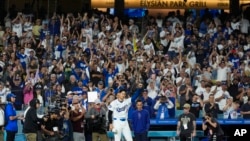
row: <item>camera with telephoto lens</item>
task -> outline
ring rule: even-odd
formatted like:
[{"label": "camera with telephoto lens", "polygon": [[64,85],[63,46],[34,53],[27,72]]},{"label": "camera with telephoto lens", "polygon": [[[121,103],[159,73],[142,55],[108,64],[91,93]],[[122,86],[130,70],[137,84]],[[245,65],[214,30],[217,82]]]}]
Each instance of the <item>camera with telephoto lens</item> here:
[{"label": "camera with telephoto lens", "polygon": [[67,104],[63,102],[61,103],[60,104],[60,108],[61,108],[65,107],[66,109],[67,105]]},{"label": "camera with telephoto lens", "polygon": [[64,98],[56,97],[55,104],[54,106],[57,108],[61,109],[62,107],[69,108],[67,106],[66,99]]},{"label": "camera with telephoto lens", "polygon": [[202,117],[203,122],[204,122],[210,118]]},{"label": "camera with telephoto lens", "polygon": [[163,103],[167,103],[168,99],[167,97],[162,95],[160,98],[160,102]]}]

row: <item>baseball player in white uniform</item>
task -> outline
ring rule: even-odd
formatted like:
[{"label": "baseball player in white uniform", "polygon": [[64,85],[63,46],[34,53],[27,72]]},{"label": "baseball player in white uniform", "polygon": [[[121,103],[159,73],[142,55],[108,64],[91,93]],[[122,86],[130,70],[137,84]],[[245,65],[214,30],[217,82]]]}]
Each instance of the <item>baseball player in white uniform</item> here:
[{"label": "baseball player in white uniform", "polygon": [[114,140],[116,141],[120,141],[121,139],[121,135],[123,135],[125,137],[126,141],[133,141],[132,137],[131,132],[127,118],[128,118],[128,112],[130,105],[131,107],[132,102],[134,102],[140,94],[142,90],[142,84],[139,84],[139,86],[135,93],[132,96],[132,97],[126,99],[126,91],[124,90],[119,90],[118,94],[117,95],[117,99],[111,102],[108,108],[109,108],[108,117],[110,126],[110,130],[114,132]]}]

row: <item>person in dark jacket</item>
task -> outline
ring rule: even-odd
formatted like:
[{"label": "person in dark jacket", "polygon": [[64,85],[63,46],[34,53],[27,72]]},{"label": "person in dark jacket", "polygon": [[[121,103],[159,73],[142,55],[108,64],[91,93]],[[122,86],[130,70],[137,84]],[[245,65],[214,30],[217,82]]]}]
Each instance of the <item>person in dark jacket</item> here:
[{"label": "person in dark jacket", "polygon": [[59,130],[58,120],[60,117],[60,111],[58,109],[54,108],[53,108],[49,110],[48,115],[44,115],[41,121],[41,129],[43,134],[43,138],[44,140],[42,141],[56,141],[60,140],[58,135],[59,131],[58,128]]},{"label": "person in dark jacket", "polygon": [[206,113],[205,117],[204,117],[202,125],[202,129],[205,131],[207,131],[208,135],[208,140],[211,141],[219,141],[223,140],[223,137],[224,133],[219,123],[213,116],[211,113]]},{"label": "person in dark jacket", "polygon": [[40,106],[40,102],[39,100],[34,98],[34,99],[31,100],[29,104],[31,104],[28,106],[30,106],[25,115],[25,118],[23,127],[23,131],[26,137],[27,141],[36,141],[37,139],[37,132],[39,128],[39,120],[37,116],[37,110]]},{"label": "person in dark jacket", "polygon": [[148,139],[147,135],[150,125],[150,116],[148,111],[144,109],[143,108],[143,102],[141,100],[137,100],[136,105],[137,110],[134,111],[132,115],[132,129],[134,132],[136,141],[148,141]]},{"label": "person in dark jacket", "polygon": [[107,130],[106,123],[106,111],[103,106],[102,108],[102,104],[100,100],[101,99],[96,99],[94,104],[96,104],[88,110],[85,117],[88,121],[89,127],[89,129],[87,129],[92,131],[92,140],[94,141],[98,140],[103,141],[108,141],[108,138],[106,134],[106,128]]}]

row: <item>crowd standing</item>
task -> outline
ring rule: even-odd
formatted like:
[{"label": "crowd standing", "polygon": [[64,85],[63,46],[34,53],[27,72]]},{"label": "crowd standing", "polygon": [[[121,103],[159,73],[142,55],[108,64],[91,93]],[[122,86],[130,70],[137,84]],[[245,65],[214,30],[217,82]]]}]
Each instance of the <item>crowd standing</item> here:
[{"label": "crowd standing", "polygon": [[[161,120],[175,117],[175,111],[190,108],[190,112],[194,114],[192,121],[200,117],[200,111],[209,114],[205,117],[213,123],[220,113],[226,118],[239,118],[241,114],[245,120],[250,118],[250,51],[249,20],[244,16],[234,16],[217,13],[213,15],[207,11],[200,17],[195,17],[192,12],[186,12],[183,16],[178,10],[165,15],[160,13],[157,17],[147,15],[142,19],[143,23],[141,28],[137,23],[136,19],[131,18],[126,20],[104,13],[80,13],[74,14],[70,13],[62,14],[54,13],[52,17],[44,19],[18,12],[13,19],[7,14],[5,18],[5,23],[0,28],[0,44],[1,48],[0,61],[0,73],[1,77],[0,90],[1,103],[8,103],[5,109],[5,119],[8,123],[4,128],[7,132],[8,141],[14,141],[13,137],[17,131],[16,123],[19,118],[23,123],[23,130],[28,141],[41,140],[50,141],[61,140],[68,141],[77,140],[89,141],[101,137],[100,140],[106,141],[106,130],[117,132],[116,141],[123,132],[129,141],[132,135],[126,135],[127,128],[135,132],[137,139],[145,140],[145,136],[150,127],[149,118],[155,118]],[[97,92],[97,98],[89,103],[90,92]],[[16,115],[15,111],[27,111],[21,115]],[[123,117],[114,117],[118,113],[123,111]],[[120,107],[119,102],[125,102],[124,106]],[[203,125],[204,129],[210,125]],[[116,127],[118,123],[123,126]],[[129,124],[121,123],[124,121]],[[137,120],[141,118],[145,120]]]}]

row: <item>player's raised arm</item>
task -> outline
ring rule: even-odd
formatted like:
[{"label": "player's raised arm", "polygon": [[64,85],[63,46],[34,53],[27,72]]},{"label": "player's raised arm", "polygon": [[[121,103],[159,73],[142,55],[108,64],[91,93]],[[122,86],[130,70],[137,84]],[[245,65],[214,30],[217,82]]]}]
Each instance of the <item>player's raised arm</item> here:
[{"label": "player's raised arm", "polygon": [[139,83],[137,87],[137,89],[133,94],[131,97],[131,101],[133,104],[141,93],[143,89],[143,84]]}]

